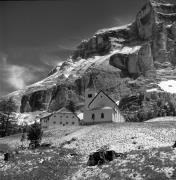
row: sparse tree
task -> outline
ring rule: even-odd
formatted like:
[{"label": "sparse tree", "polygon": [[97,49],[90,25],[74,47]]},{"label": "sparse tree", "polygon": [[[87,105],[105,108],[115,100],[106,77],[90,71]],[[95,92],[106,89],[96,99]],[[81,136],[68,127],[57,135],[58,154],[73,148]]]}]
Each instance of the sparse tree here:
[{"label": "sparse tree", "polygon": [[22,150],[24,147],[24,142],[26,139],[26,134],[23,132],[21,136],[21,139],[20,140],[22,144],[21,143]]},{"label": "sparse tree", "polygon": [[36,122],[30,126],[28,130],[27,137],[29,141],[30,139],[30,143],[29,147],[34,148],[36,148],[40,146],[40,143],[42,139],[43,133],[41,126],[39,123]]},{"label": "sparse tree", "polygon": [[74,113],[76,111],[76,107],[75,103],[71,100],[70,100],[67,105],[66,108],[69,110]]},{"label": "sparse tree", "polygon": [[10,98],[8,99],[2,99],[0,102],[0,134],[2,137],[6,136],[9,132],[9,128],[11,125],[11,121],[9,120],[13,120],[12,116],[9,116],[13,114],[12,113],[16,111],[17,107],[17,106],[13,100],[14,99]]}]

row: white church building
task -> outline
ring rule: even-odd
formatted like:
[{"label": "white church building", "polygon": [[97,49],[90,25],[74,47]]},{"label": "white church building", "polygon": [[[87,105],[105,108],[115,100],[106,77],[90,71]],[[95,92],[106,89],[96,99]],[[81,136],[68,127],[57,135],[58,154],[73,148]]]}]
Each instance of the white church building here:
[{"label": "white church building", "polygon": [[[105,93],[102,91],[101,91],[98,93],[96,93],[95,88],[91,86],[93,85],[88,85],[87,89],[85,91],[85,100],[84,119],[84,124],[93,124],[111,122],[125,122],[125,119],[121,113],[116,102]],[[89,84],[94,82],[92,81],[94,80],[90,80],[91,81]]]}]

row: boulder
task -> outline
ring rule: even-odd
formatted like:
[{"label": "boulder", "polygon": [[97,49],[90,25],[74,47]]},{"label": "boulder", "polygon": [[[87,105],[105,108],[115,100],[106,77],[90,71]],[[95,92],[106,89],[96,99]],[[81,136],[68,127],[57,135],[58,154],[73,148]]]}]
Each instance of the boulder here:
[{"label": "boulder", "polygon": [[175,142],[172,147],[175,148],[176,148],[176,142]]},{"label": "boulder", "polygon": [[114,160],[117,157],[124,157],[127,155],[120,153],[116,153],[115,151],[111,150],[106,150],[108,151],[102,150],[100,151],[95,152],[90,155],[89,154],[89,159],[87,163],[88,167],[89,166],[101,165]]},{"label": "boulder", "polygon": [[51,147],[52,144],[50,143],[43,143],[39,146],[42,148],[46,148]]},{"label": "boulder", "polygon": [[14,159],[15,158],[15,154],[17,153],[14,152],[7,152],[9,153],[5,153],[4,156],[4,161],[9,161]]},{"label": "boulder", "polygon": [[4,156],[4,161],[9,161],[10,159],[10,153],[5,153]]}]

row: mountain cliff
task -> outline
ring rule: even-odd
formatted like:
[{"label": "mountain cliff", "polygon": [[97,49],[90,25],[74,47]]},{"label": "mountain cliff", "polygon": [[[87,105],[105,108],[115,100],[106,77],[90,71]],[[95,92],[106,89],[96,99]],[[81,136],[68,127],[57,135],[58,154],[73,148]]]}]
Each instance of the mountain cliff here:
[{"label": "mountain cliff", "polygon": [[[159,88],[158,83],[165,78],[163,74],[167,74],[168,79],[173,79],[173,75],[176,71],[172,70],[176,63],[176,47],[175,43],[176,37],[176,4],[175,0],[149,0],[137,14],[135,20],[130,24],[120,27],[116,27],[108,29],[104,29],[97,31],[93,37],[87,40],[82,41],[80,44],[70,57],[59,67],[55,67],[48,75],[48,77],[23,89],[10,94],[6,97],[13,97],[19,107],[19,112],[32,112],[40,110],[54,111],[66,105],[66,104],[70,99],[76,103],[78,109],[83,105],[84,99],[84,92],[89,82],[91,76],[94,80],[95,88],[98,90],[102,89],[112,96],[115,100],[119,100],[123,96],[135,93],[141,90],[149,89],[154,87]],[[163,70],[161,74],[161,69]]]}]

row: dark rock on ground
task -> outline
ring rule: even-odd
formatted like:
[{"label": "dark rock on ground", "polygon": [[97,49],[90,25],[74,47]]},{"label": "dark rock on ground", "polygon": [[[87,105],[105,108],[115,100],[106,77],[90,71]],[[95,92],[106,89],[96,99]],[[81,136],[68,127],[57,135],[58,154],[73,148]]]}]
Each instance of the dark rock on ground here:
[{"label": "dark rock on ground", "polygon": [[15,155],[15,153],[14,152],[8,153],[10,152],[4,154],[4,161],[11,161],[9,160],[14,159]]},{"label": "dark rock on ground", "polygon": [[125,157],[125,154],[120,153],[116,153],[116,152],[112,150],[105,151],[101,150],[103,151],[99,151],[92,153],[93,154],[89,155],[89,159],[87,163],[88,167],[89,166],[101,165],[114,160],[117,157]]},{"label": "dark rock on ground", "polygon": [[5,153],[4,156],[4,161],[9,161],[10,158],[10,154],[9,153]]},{"label": "dark rock on ground", "polygon": [[175,142],[172,147],[175,148],[176,148],[176,142]]},{"label": "dark rock on ground", "polygon": [[50,143],[42,143],[40,146],[40,147],[45,148],[51,147],[52,144]]}]

